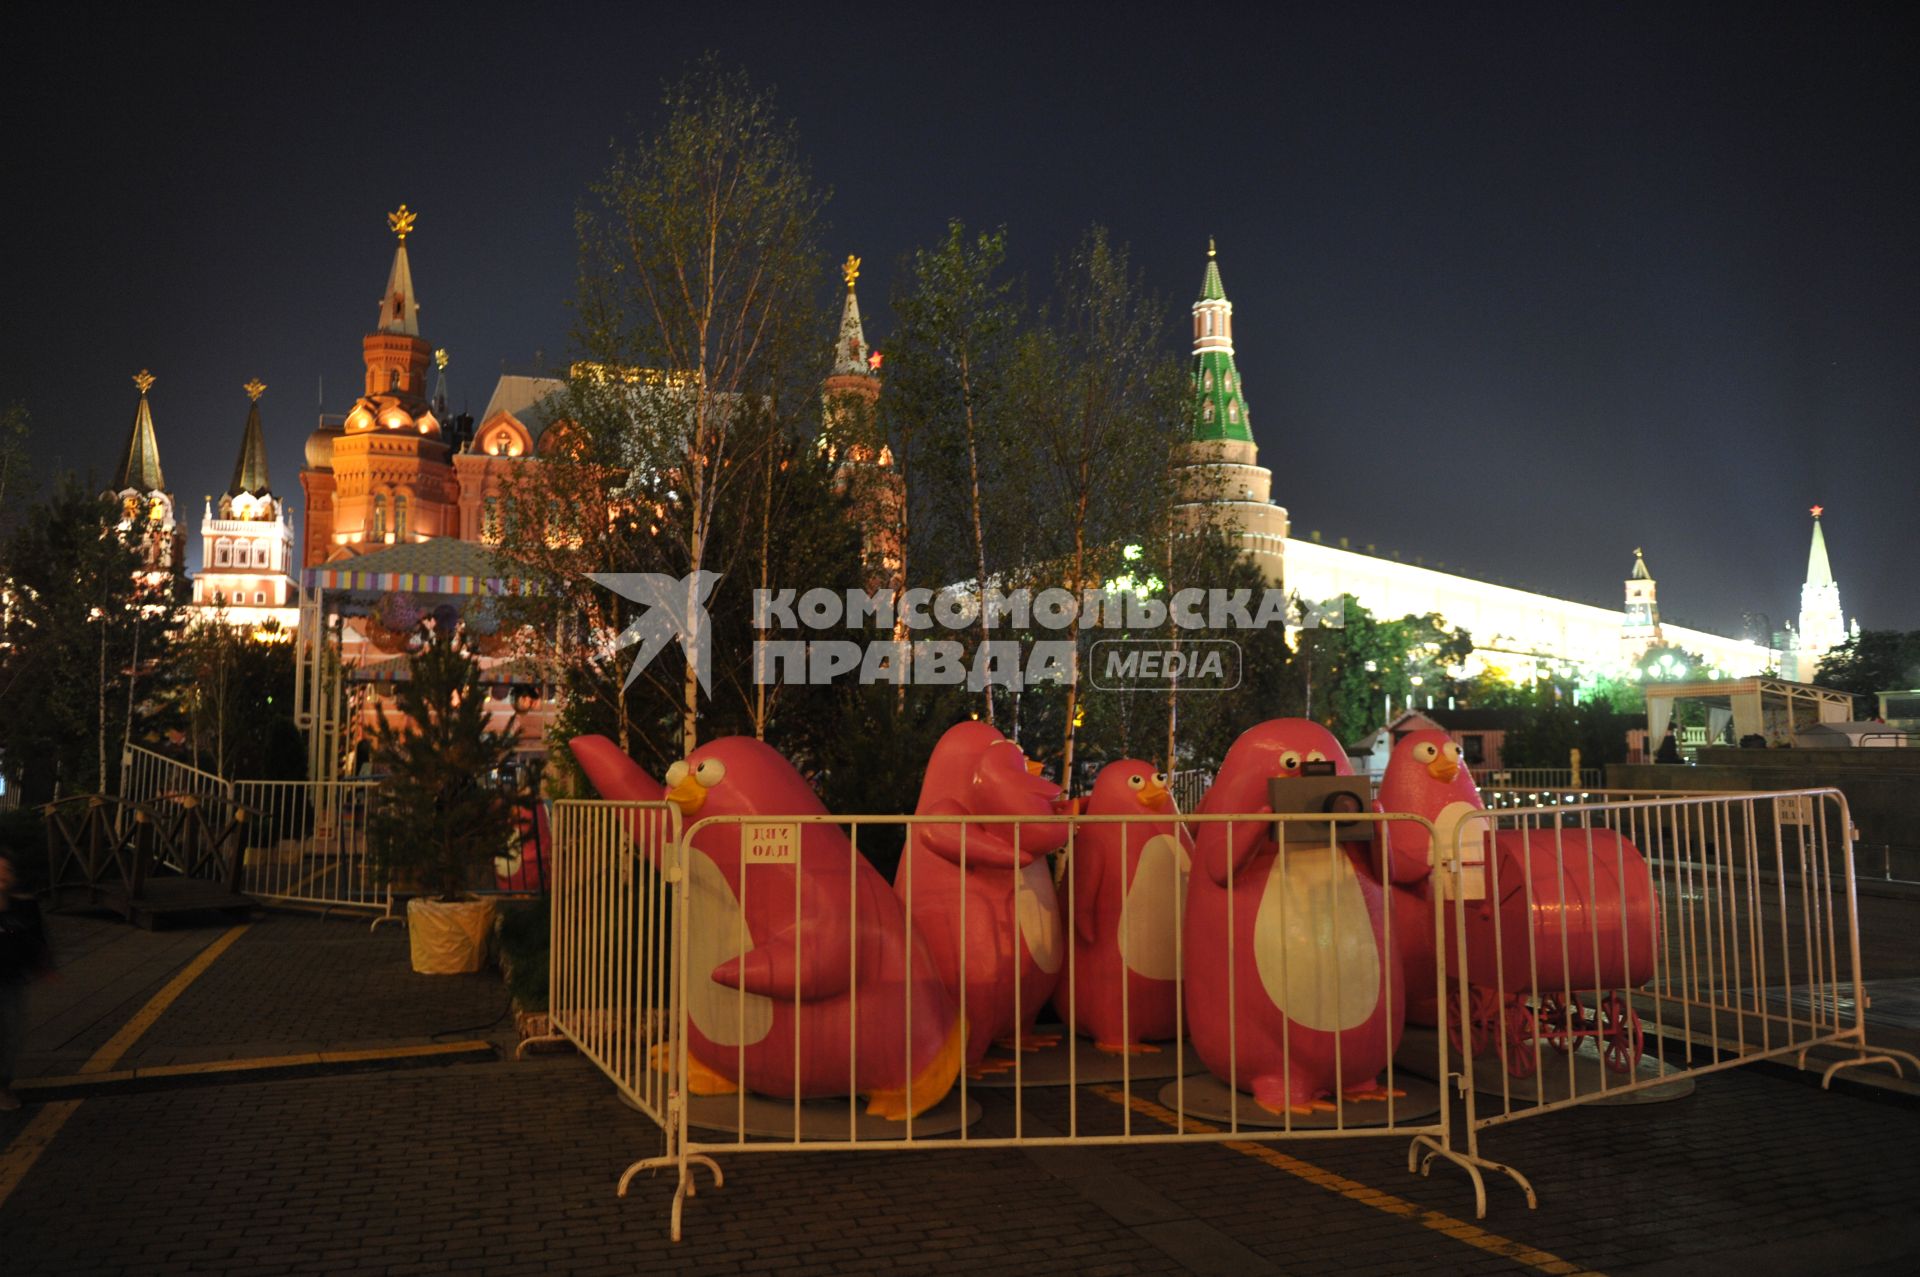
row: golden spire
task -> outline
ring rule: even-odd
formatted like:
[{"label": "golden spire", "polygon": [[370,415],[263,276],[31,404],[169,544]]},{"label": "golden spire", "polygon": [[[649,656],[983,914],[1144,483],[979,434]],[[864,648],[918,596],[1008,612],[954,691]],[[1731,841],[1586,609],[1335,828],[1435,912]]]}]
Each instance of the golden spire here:
[{"label": "golden spire", "polygon": [[444,371],[448,365],[449,359],[448,351],[444,348],[437,348],[434,352],[434,361],[437,369]]},{"label": "golden spire", "polygon": [[1216,257],[1215,243],[1214,238],[1210,236],[1209,241],[1208,257],[1212,259]]},{"label": "golden spire", "polygon": [[242,387],[250,401],[256,402],[268,387],[256,377]]},{"label": "golden spire", "polygon": [[861,266],[861,258],[855,255],[849,255],[842,267],[842,271],[848,290],[852,290],[859,275]]},{"label": "golden spire", "polygon": [[156,380],[150,372],[144,368],[132,378],[141,395],[145,395]]},{"label": "golden spire", "polygon": [[418,215],[410,211],[404,202],[398,210],[387,215],[390,229],[402,244],[412,230]]}]

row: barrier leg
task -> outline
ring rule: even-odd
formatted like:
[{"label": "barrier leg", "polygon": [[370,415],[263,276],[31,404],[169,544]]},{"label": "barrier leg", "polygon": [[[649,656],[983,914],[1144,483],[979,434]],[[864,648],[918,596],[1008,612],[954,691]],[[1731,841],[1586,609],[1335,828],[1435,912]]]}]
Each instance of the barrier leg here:
[{"label": "barrier leg", "polygon": [[1476,1205],[1476,1219],[1485,1219],[1487,1207],[1487,1197],[1483,1170],[1501,1173],[1507,1176],[1524,1192],[1529,1210],[1537,1208],[1537,1196],[1530,1182],[1524,1174],[1514,1167],[1450,1148],[1445,1143],[1428,1135],[1414,1137],[1409,1148],[1408,1171],[1425,1177],[1429,1175],[1433,1161],[1437,1158],[1445,1159],[1465,1171],[1474,1186]]},{"label": "barrier leg", "polygon": [[[1900,1062],[1903,1059],[1915,1067],[1916,1074],[1920,1074],[1920,1058],[1910,1053],[1893,1048],[1875,1047],[1870,1055],[1864,1047],[1856,1058],[1837,1061],[1827,1066],[1822,1075],[1822,1089],[1829,1089],[1832,1080],[1841,1070],[1878,1065],[1892,1066],[1896,1076],[1904,1078],[1906,1074]],[[1801,1053],[1801,1068],[1805,1067],[1806,1051]]]}]

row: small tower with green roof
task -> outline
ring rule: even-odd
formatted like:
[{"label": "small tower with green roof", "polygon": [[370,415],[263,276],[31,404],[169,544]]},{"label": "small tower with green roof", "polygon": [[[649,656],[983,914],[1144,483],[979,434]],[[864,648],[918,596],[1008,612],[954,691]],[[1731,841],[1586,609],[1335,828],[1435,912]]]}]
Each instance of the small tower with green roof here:
[{"label": "small tower with green roof", "polygon": [[1193,305],[1193,346],[1189,436],[1178,452],[1183,498],[1179,513],[1186,525],[1196,530],[1208,526],[1227,532],[1255,561],[1273,584],[1282,584],[1288,523],[1286,510],[1271,501],[1271,471],[1258,465],[1258,449],[1251,432],[1248,404],[1235,360],[1232,305],[1225,293],[1214,245],[1210,239],[1200,296]]}]

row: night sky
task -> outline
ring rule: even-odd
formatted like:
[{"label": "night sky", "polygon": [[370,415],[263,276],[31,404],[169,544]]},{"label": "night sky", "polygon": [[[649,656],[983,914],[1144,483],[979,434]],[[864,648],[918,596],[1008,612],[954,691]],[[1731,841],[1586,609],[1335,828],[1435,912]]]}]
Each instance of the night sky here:
[{"label": "night sky", "polygon": [[1645,545],[1666,619],[1738,634],[1743,613],[1796,614],[1813,502],[1821,503],[1844,608],[1869,628],[1920,628],[1915,500],[1920,467],[1920,93],[1915,6],[1324,5],[1285,13],[1169,5],[1068,9],[1032,4],[993,14],[976,5],[913,6],[258,6],[206,18],[167,6],[87,12],[16,4],[5,19],[5,312],[0,401],[29,405],[38,461],[108,477],[133,415],[132,373],[149,366],[163,463],[197,548],[201,498],[226,486],[247,408],[241,384],[260,376],[276,489],[297,500],[301,446],[318,413],[350,407],[392,251],[383,215],[404,200],[421,216],[409,245],[427,340],[450,349],[455,404],[479,412],[499,372],[565,364],[576,204],[630,121],[655,121],[659,83],[709,47],[778,89],[832,198],[823,265],[859,252],[869,337],[885,348],[895,261],[954,217],[1009,227],[1016,264],[1041,292],[1053,259],[1094,219],[1109,225],[1166,300],[1169,343],[1183,349],[1209,234],[1217,238],[1256,435],[1295,528],[1615,607],[1636,545]]}]

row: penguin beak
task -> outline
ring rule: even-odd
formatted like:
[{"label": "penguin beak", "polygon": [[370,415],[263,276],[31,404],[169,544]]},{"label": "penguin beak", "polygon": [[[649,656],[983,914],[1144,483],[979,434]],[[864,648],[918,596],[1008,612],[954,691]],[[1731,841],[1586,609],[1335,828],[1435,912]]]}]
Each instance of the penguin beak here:
[{"label": "penguin beak", "polygon": [[1457,775],[1460,769],[1459,763],[1441,755],[1428,764],[1427,769],[1430,775],[1442,783],[1451,783]]},{"label": "penguin beak", "polygon": [[1168,787],[1149,776],[1136,796],[1142,807],[1156,808],[1163,803],[1169,792]]},{"label": "penguin beak", "polygon": [[701,785],[690,772],[665,793],[665,798],[679,807],[684,817],[690,818],[694,816],[703,804],[708,791],[706,787]]},{"label": "penguin beak", "polygon": [[1041,761],[1034,759],[1029,759],[1025,761],[1026,769],[1029,775],[1039,777],[1043,775],[1044,771],[1044,765]]}]

